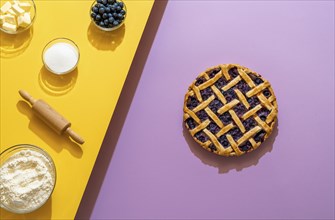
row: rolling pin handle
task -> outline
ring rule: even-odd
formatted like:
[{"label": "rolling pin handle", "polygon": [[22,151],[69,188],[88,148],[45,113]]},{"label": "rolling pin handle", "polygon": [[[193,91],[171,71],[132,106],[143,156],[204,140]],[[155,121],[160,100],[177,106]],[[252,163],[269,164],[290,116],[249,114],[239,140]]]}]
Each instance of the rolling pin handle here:
[{"label": "rolling pin handle", "polygon": [[82,138],[69,127],[65,130],[65,133],[69,135],[73,140],[80,144],[83,144],[85,142],[83,138]]},{"label": "rolling pin handle", "polygon": [[32,105],[36,102],[36,99],[35,99],[27,92],[23,90],[19,90],[19,95],[20,93],[21,97],[27,101]]}]

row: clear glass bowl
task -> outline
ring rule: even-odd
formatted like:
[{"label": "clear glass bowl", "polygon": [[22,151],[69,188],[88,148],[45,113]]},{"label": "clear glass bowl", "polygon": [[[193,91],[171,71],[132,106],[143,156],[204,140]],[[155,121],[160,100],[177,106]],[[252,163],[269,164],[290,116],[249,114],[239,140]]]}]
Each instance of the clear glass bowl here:
[{"label": "clear glass bowl", "polygon": [[45,201],[43,201],[37,206],[32,209],[23,209],[10,207],[0,201],[0,207],[4,209],[13,213],[19,214],[23,214],[32,212],[38,209],[42,206],[48,201],[54,190],[56,182],[56,170],[55,165],[52,159],[48,153],[39,147],[33,145],[27,144],[20,144],[11,147],[0,153],[0,167],[2,167],[11,156],[24,150],[28,150],[33,151],[42,155],[47,159],[49,168],[51,170],[53,178],[53,187],[49,194],[45,199]]},{"label": "clear glass bowl", "polygon": [[[47,44],[44,48],[42,54],[42,60],[44,65],[48,71],[57,75],[63,75],[71,72],[76,69],[79,62],[80,57],[80,53],[79,48],[76,43],[69,39],[65,38],[56,38],[47,43]],[[48,65],[45,55],[48,49],[59,43],[63,43],[73,47],[69,47],[74,50],[73,51],[69,50],[71,51],[68,50],[68,52],[74,52],[77,56],[77,61],[72,66],[71,64],[71,68],[64,69],[64,71],[57,71]],[[62,52],[62,56],[65,56],[67,55],[63,53]],[[64,57],[64,60],[69,60],[65,58],[67,57]]]},{"label": "clear glass bowl", "polygon": [[97,25],[91,16],[93,6],[98,3],[96,0],[92,2],[92,4],[89,11],[89,15],[93,24],[98,28],[101,30],[106,31],[113,31],[121,27],[124,23],[124,22],[126,19],[128,13],[126,5],[123,0],[116,0],[116,2],[122,2],[124,5],[123,10],[127,13],[124,16],[124,18],[121,23],[117,26],[110,28],[105,28],[98,25]]},{"label": "clear glass bowl", "polygon": [[[0,30],[8,34],[18,34],[23,32],[29,29],[33,24],[35,20],[36,14],[36,6],[34,0],[21,0],[19,1],[23,3],[27,3],[31,4],[32,8],[31,6],[29,13],[30,11],[31,23],[29,25],[23,28],[24,27],[18,27],[16,31],[9,31],[2,28],[2,25],[0,25]],[[1,1],[1,3],[0,7],[2,7],[2,6],[6,1]],[[10,2],[12,2],[11,0]]]}]

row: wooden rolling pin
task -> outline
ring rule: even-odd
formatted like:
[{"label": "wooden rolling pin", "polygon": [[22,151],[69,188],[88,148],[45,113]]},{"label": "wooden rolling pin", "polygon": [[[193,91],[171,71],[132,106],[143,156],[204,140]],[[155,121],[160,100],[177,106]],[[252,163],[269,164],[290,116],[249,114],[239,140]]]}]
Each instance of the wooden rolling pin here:
[{"label": "wooden rolling pin", "polygon": [[19,90],[19,94],[20,94],[22,98],[29,102],[32,106],[32,108],[38,117],[42,119],[45,123],[59,134],[67,134],[76,142],[80,144],[84,144],[84,140],[76,133],[70,128],[71,124],[69,121],[68,121],[61,115],[49,106],[47,103],[40,99],[38,100],[34,99],[29,93],[23,90]]}]

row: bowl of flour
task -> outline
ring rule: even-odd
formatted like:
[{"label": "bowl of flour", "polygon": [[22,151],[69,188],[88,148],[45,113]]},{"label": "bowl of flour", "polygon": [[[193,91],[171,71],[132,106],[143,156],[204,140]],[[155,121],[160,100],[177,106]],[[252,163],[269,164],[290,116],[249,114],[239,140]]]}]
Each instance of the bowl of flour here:
[{"label": "bowl of flour", "polygon": [[50,197],[54,189],[56,181],[56,171],[54,163],[52,159],[47,152],[36,146],[25,144],[13,146],[4,151],[0,155],[0,207],[5,209],[8,211],[19,214],[30,213],[44,205]]}]

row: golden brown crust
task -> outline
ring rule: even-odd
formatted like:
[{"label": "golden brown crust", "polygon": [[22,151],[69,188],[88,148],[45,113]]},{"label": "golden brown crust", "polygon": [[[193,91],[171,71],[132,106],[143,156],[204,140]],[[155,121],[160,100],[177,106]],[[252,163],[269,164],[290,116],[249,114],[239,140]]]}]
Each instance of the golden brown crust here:
[{"label": "golden brown crust", "polygon": [[[245,67],[235,64],[225,64],[212,67],[201,73],[197,79],[203,79],[203,82],[197,85],[196,80],[190,85],[184,100],[184,118],[185,125],[194,139],[204,148],[217,154],[225,156],[239,156],[255,149],[271,134],[277,117],[278,110],[276,98],[270,83],[258,74]],[[221,106],[213,112],[210,106],[213,100],[219,101]],[[223,123],[220,117],[224,114],[229,114],[231,121],[227,124]],[[244,124],[245,120],[252,120],[254,121],[255,125],[247,130]],[[237,86],[240,82],[244,82],[248,87],[248,91],[241,91]],[[240,135],[236,141],[230,131],[233,129],[239,129]],[[189,107],[187,102],[191,97],[196,100],[197,106]],[[235,93],[234,99],[230,100],[224,94],[229,90]],[[210,96],[204,98],[201,92],[210,88],[211,93]],[[236,106],[242,106],[245,110],[243,114],[235,112]],[[258,103],[252,107],[248,101],[251,98],[257,99]],[[225,84],[219,89],[216,84],[219,80],[224,80]],[[196,136],[200,131],[205,137],[200,141]],[[207,119],[202,119],[198,117],[198,113],[206,114]],[[269,112],[264,116],[259,116],[258,111],[264,111]],[[214,132],[207,128],[212,124],[217,130]],[[237,71],[235,76],[229,72],[233,67]],[[186,121],[192,120],[194,124],[192,129]],[[259,132],[263,132],[262,138],[256,138]],[[261,79],[259,83],[255,83],[255,78]],[[215,70],[214,76],[209,76]],[[247,143],[250,148],[244,148]]]}]

